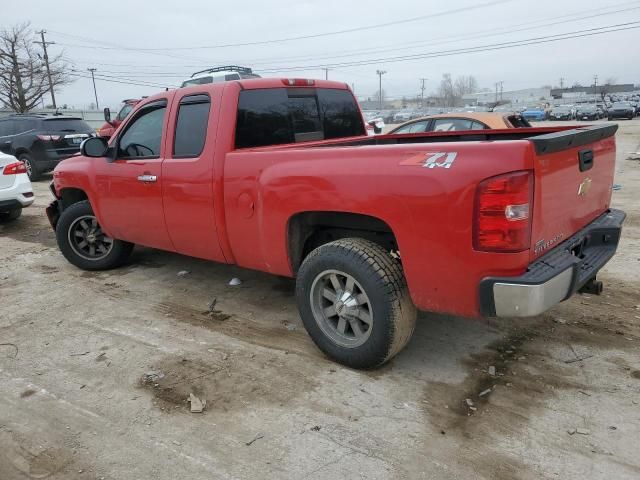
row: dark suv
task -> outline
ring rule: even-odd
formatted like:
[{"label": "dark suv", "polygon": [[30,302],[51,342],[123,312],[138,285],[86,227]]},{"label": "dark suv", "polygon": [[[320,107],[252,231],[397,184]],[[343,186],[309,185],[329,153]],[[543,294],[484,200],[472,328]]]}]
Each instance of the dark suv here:
[{"label": "dark suv", "polygon": [[24,114],[15,114],[0,118],[0,150],[15,157],[25,163],[29,178],[33,181],[38,180],[42,173],[53,170],[60,161],[79,152],[82,141],[95,134],[94,130],[81,118],[58,115]]}]

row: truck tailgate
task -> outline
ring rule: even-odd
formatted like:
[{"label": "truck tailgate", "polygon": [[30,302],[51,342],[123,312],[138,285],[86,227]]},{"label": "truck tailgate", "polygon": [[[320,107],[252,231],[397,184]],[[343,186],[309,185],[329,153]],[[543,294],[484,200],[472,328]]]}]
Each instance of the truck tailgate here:
[{"label": "truck tailgate", "polygon": [[530,138],[534,150],[535,190],[531,244],[531,261],[539,257],[571,236],[606,211],[610,203],[615,164],[615,134],[618,126],[608,124],[562,131]]}]

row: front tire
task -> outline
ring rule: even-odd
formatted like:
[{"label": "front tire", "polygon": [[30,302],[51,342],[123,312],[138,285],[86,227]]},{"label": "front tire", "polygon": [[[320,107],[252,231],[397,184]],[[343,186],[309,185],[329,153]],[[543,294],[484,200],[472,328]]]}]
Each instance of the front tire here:
[{"label": "front tire", "polygon": [[398,353],[408,342],[414,330],[417,312],[410,298],[401,264],[380,246],[370,241],[358,238],[347,238],[328,243],[313,250],[304,261],[297,275],[296,292],[298,306],[305,328],[319,349],[336,361],[349,367],[366,369],[379,367]]},{"label": "front tire", "polygon": [[86,270],[105,270],[118,267],[124,263],[132,252],[134,245],[131,243],[111,238],[102,232],[101,228],[88,201],[83,201],[71,205],[63,211],[56,226],[56,238],[60,250],[68,261],[79,268]]}]

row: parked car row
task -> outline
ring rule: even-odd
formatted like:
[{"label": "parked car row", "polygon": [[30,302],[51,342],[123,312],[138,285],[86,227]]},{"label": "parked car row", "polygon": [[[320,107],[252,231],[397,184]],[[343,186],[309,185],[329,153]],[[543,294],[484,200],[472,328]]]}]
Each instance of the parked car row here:
[{"label": "parked car row", "polygon": [[0,151],[16,158],[24,163],[29,178],[34,181],[39,179],[42,174],[53,170],[59,162],[79,152],[82,141],[95,135],[95,131],[81,118],[59,115],[31,114],[13,114],[0,119]]}]

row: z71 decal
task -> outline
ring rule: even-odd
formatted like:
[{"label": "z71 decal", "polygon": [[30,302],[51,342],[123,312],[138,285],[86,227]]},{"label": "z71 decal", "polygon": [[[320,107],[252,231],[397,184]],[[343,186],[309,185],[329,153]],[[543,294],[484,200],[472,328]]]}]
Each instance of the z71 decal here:
[{"label": "z71 decal", "polygon": [[448,169],[451,167],[457,156],[457,152],[436,152],[434,153],[421,153],[410,157],[399,164],[403,166],[421,166],[427,168],[433,168],[440,167]]}]

